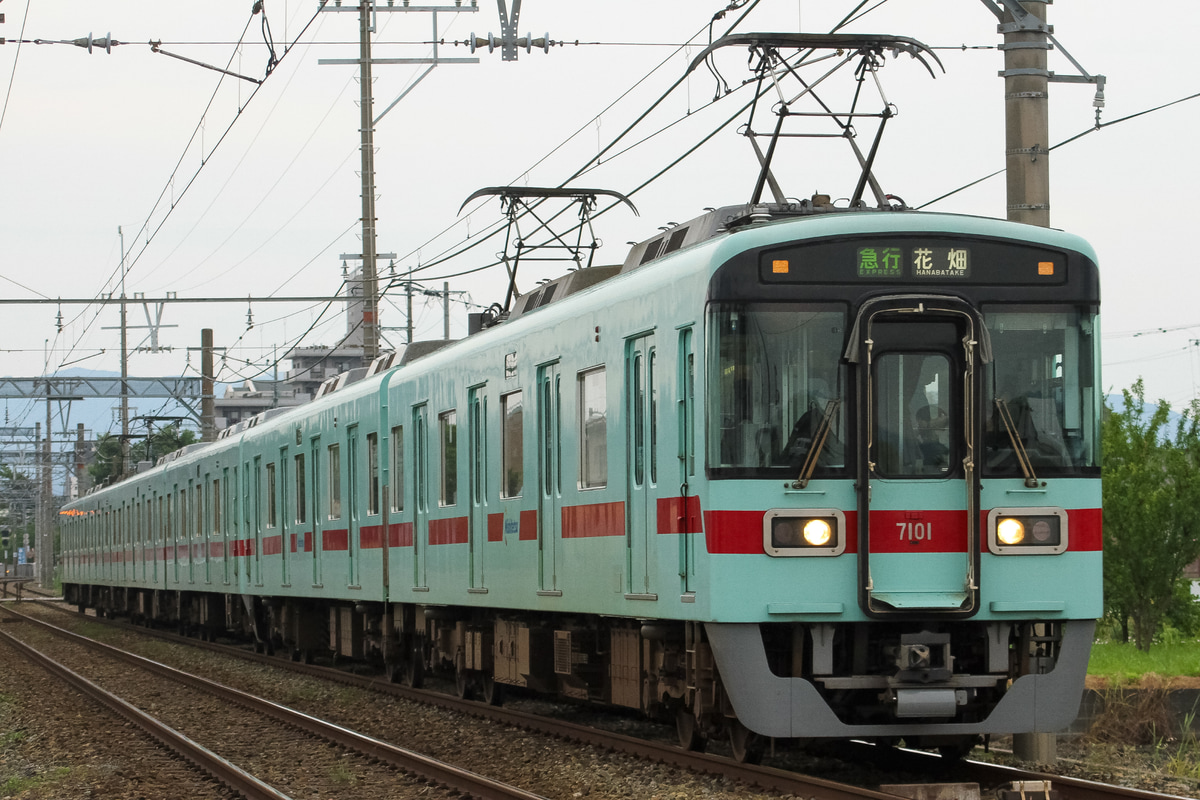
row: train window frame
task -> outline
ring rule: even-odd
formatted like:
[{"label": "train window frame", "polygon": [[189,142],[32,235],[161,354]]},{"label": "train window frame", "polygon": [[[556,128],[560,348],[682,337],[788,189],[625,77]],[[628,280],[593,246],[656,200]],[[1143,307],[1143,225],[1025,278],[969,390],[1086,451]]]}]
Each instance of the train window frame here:
[{"label": "train window frame", "polygon": [[439,507],[452,507],[457,505],[458,473],[458,438],[456,409],[449,409],[438,414],[439,460]]},{"label": "train window frame", "polygon": [[266,528],[271,529],[275,528],[277,523],[276,465],[273,461],[266,464],[266,491],[267,495],[266,512]]},{"label": "train window frame", "polygon": [[366,438],[368,490],[367,495],[367,514],[372,517],[380,514],[379,452],[378,432],[367,432]]},{"label": "train window frame", "polygon": [[518,389],[501,395],[501,476],[499,492],[502,499],[514,499],[522,496],[524,485],[524,457],[523,453],[524,435],[524,402],[522,390]]},{"label": "train window frame", "polygon": [[328,497],[327,512],[329,520],[339,520],[342,516],[342,491],[340,443],[332,443],[327,446],[328,474]]},{"label": "train window frame", "polygon": [[307,524],[307,478],[305,466],[305,453],[295,454],[293,461],[294,467],[294,495],[295,507],[293,517],[296,523],[302,525]]},{"label": "train window frame", "polygon": [[853,402],[849,402],[850,370],[842,357],[851,321],[849,304],[843,301],[712,300],[705,309],[704,377],[690,389],[704,397],[705,412],[691,423],[701,427],[705,474],[712,479],[796,479],[830,401],[841,401],[834,408],[833,426],[819,455],[813,478],[844,478],[851,475],[855,464]]},{"label": "train window frame", "polygon": [[579,489],[584,490],[594,490],[606,488],[608,484],[607,435],[607,377],[605,364],[581,370],[577,373],[577,420],[579,440]]},{"label": "train window frame", "polygon": [[[1095,476],[1100,475],[1104,391],[1100,384],[1100,334],[1098,309],[1085,305],[1065,303],[1041,304],[1012,304],[991,302],[980,306],[992,343],[993,359],[983,368],[984,437],[981,474],[983,478],[1022,478],[1020,463],[1012,448],[1012,436],[1018,436],[1038,477]],[[1011,434],[1004,423],[996,399],[1004,399],[1013,428]]]},{"label": "train window frame", "polygon": [[391,510],[399,512],[404,511],[404,425],[392,426],[391,433],[391,441],[390,478],[391,496],[390,500]]},{"label": "train window frame", "polygon": [[[958,443],[952,432],[961,429],[955,412],[962,402],[956,395],[962,377],[956,374],[954,357],[943,351],[926,349],[886,350],[875,356],[872,365],[873,400],[872,405],[874,440],[871,444],[871,461],[873,474],[886,479],[924,479],[941,480],[955,476],[961,456],[957,451]],[[916,365],[917,382],[909,386],[911,379],[906,377]],[[900,398],[895,402],[884,402],[886,388],[890,399]],[[923,377],[933,378],[922,384]],[[932,374],[925,373],[932,366]]]},{"label": "train window frame", "polygon": [[220,478],[216,478],[212,480],[212,498],[213,504],[211,529],[213,534],[218,536],[222,534],[222,503],[220,482]]}]

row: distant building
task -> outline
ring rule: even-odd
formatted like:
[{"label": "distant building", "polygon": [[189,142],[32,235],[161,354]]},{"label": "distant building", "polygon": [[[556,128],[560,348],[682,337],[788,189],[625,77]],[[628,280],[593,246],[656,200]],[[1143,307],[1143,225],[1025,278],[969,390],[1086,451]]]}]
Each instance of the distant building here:
[{"label": "distant building", "polygon": [[214,400],[217,429],[225,429],[271,408],[296,406],[309,401],[313,395],[298,391],[296,387],[281,381],[247,380],[241,386],[228,386],[225,395]]},{"label": "distant building", "polygon": [[296,392],[307,396],[304,402],[315,396],[318,388],[326,379],[365,365],[363,348],[359,346],[340,346],[335,348],[317,347],[304,347],[293,350],[290,355],[291,368],[286,372],[284,382],[287,386],[294,388]]},{"label": "distant building", "polygon": [[1193,595],[1200,598],[1200,559],[1185,568],[1183,574],[1186,579],[1190,579],[1191,583],[1191,590]]},{"label": "distant building", "polygon": [[260,379],[246,380],[242,385],[228,387],[224,397],[215,398],[216,429],[224,429],[272,408],[296,406],[311,401],[324,381],[334,376],[365,366],[361,324],[363,303],[361,268],[347,278],[348,298],[346,302],[346,334],[335,347],[314,346],[296,348],[286,356],[292,366],[280,381]]}]

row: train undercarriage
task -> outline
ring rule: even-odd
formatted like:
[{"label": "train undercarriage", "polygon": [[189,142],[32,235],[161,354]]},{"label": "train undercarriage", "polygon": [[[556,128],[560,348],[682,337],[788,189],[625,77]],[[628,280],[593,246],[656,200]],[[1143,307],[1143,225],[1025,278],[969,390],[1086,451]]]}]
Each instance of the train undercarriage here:
[{"label": "train undercarriage", "polygon": [[[123,617],[206,639],[231,636],[254,642],[257,650],[308,662],[317,657],[376,663],[394,681],[419,687],[429,673],[453,678],[457,693],[498,705],[505,690],[518,689],[583,702],[632,709],[676,725],[681,746],[701,750],[710,739],[727,738],[736,758],[754,762],[771,738],[756,732],[739,717],[734,703],[747,710],[744,693],[726,686],[718,662],[734,673],[730,660],[714,657],[714,642],[724,641],[724,631],[700,622],[617,618],[414,604],[361,603],[73,584],[63,588],[68,601],[101,616]],[[865,738],[940,749],[947,755],[961,755],[989,732],[988,719],[1018,677],[1052,673],[1063,645],[1063,624],[1049,623],[956,621],[938,624],[927,620],[909,623],[779,623],[756,625],[751,650],[760,642],[771,682],[799,679],[813,688],[829,724],[810,733],[793,728],[780,738],[840,738],[829,730],[861,730]]]}]

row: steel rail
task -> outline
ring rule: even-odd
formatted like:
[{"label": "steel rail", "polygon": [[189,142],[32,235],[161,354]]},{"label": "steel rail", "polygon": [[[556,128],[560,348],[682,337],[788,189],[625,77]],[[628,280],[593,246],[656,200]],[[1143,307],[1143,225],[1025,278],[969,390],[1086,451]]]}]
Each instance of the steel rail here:
[{"label": "steel rail", "polygon": [[290,800],[289,796],[282,793],[153,717],[148,715],[25,643],[5,632],[0,632],[0,637],[20,652],[84,695],[140,728],[168,749],[220,782],[250,800]]},{"label": "steel rail", "polygon": [[[203,641],[170,633],[142,628],[114,620],[90,617],[55,604],[33,601],[62,613],[74,615],[175,642],[338,683],[390,695],[593,746],[601,747],[699,772],[725,776],[765,789],[830,800],[857,800],[861,798],[895,799],[893,795],[803,776],[774,768],[741,764],[727,758],[682,750],[678,747],[528,713],[394,684],[381,676],[362,676],[323,666],[304,664],[248,651],[239,647]],[[1183,800],[1187,798],[967,759],[961,766],[966,778],[987,787],[1006,785],[1020,781],[1050,781],[1061,800]],[[912,763],[898,765],[921,775],[946,770],[941,756],[900,748],[889,751],[889,755]],[[880,747],[865,742],[847,743],[858,760],[878,761]]]},{"label": "steel rail", "polygon": [[232,702],[313,735],[350,749],[388,765],[471,797],[519,800],[547,800],[544,797],[427,756],[366,735],[224,685],[151,660],[25,615],[6,607],[8,612],[65,638],[156,674],[208,693],[228,702]]},{"label": "steel rail", "polygon": [[[90,621],[98,621],[170,641],[204,649],[330,681],[398,697],[421,704],[435,706],[467,715],[593,747],[609,750],[699,773],[725,777],[764,789],[816,800],[896,800],[897,795],[844,784],[774,768],[740,763],[728,758],[684,750],[675,746],[510,709],[395,684],[380,676],[360,676],[332,668],[299,663],[248,651],[234,646],[205,642],[160,631],[153,631],[112,620],[79,615]],[[77,614],[60,606],[49,606],[62,613]]]}]

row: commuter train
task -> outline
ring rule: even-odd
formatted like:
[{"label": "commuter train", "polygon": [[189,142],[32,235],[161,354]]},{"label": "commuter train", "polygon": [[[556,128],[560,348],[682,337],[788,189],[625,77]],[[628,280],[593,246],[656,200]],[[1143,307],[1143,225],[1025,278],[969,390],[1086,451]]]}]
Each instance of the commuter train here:
[{"label": "commuter train", "polygon": [[300,659],[328,653],[377,661],[396,679],[417,685],[431,669],[453,674],[458,691],[498,703],[502,687],[516,686],[674,719],[685,747],[727,735],[738,758],[754,759],[767,737],[896,741],[960,752],[985,734],[1061,730],[1077,713],[1101,595],[1099,280],[1094,251],[1064,232],[981,218],[890,209],[835,209],[816,197],[813,201],[721,207],[634,246],[623,265],[580,268],[519,298],[507,316],[457,342],[412,346],[303,407],[271,411],[70,504],[62,511],[65,596],[80,606],[211,635],[234,631]]}]

